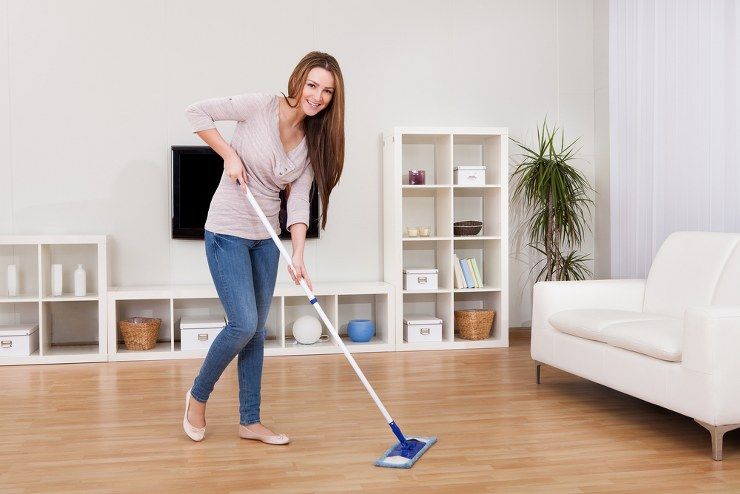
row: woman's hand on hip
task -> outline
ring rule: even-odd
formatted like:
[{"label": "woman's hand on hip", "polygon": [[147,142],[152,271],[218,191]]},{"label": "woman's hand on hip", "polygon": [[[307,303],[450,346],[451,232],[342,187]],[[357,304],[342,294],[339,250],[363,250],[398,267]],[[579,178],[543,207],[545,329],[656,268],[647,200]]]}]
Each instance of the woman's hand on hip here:
[{"label": "woman's hand on hip", "polygon": [[313,287],[307,272],[302,256],[293,256],[292,261],[293,266],[296,270],[295,274],[291,271],[291,267],[287,266],[289,273],[295,284],[300,284],[300,279],[304,278],[310,290],[313,291]]},{"label": "woman's hand on hip", "polygon": [[238,181],[244,191],[246,191],[247,177],[247,171],[240,157],[235,153],[224,160],[224,168],[227,175],[232,182]]}]

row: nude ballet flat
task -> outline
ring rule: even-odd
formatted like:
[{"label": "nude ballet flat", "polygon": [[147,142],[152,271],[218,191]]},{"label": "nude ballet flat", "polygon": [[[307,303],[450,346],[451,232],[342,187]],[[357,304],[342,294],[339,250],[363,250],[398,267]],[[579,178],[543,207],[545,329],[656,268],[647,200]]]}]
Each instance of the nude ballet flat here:
[{"label": "nude ballet flat", "polygon": [[239,435],[242,439],[246,439],[257,440],[267,444],[276,445],[283,445],[287,444],[291,441],[288,436],[284,434],[270,435],[261,435],[254,432],[250,430],[246,427],[240,424],[239,429]]},{"label": "nude ballet flat", "polygon": [[191,396],[191,388],[187,392],[185,400],[185,412],[183,420],[183,428],[186,434],[194,441],[198,442],[203,440],[205,433],[206,428],[197,428],[191,425],[188,420],[188,413]]}]

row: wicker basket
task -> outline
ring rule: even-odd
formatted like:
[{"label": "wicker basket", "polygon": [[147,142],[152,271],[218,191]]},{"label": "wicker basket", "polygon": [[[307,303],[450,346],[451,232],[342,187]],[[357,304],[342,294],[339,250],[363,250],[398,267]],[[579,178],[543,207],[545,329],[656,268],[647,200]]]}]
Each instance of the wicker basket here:
[{"label": "wicker basket", "polygon": [[454,315],[455,327],[459,332],[459,336],[464,339],[473,340],[480,340],[487,339],[490,335],[496,311],[484,309],[471,309],[469,310],[455,310]]},{"label": "wicker basket", "polygon": [[459,221],[453,223],[453,230],[454,236],[470,236],[477,235],[481,231],[483,224],[481,221],[467,220],[469,221]]},{"label": "wicker basket", "polygon": [[155,347],[161,323],[161,319],[157,318],[134,317],[129,319],[119,321],[119,328],[123,337],[125,345],[128,350],[149,350]]}]

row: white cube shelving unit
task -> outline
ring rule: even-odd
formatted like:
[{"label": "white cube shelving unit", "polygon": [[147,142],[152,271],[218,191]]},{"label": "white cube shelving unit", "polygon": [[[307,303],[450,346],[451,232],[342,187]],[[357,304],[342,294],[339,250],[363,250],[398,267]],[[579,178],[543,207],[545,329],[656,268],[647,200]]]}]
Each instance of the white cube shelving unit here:
[{"label": "white cube shelving unit", "polygon": [[[107,237],[103,235],[42,235],[38,236],[0,236],[0,324],[39,324],[39,349],[30,356],[0,357],[0,365],[17,364],[92,362],[107,360],[106,313],[108,281]],[[51,264],[63,264],[63,292],[61,296],[51,296]],[[86,271],[87,295],[79,297],[74,295],[74,269],[81,263]],[[18,295],[10,297],[8,293],[6,271],[9,264],[18,265]]]},{"label": "white cube shelving unit", "polygon": [[[396,313],[395,320],[396,350],[428,350],[498,347],[508,346],[508,130],[504,128],[478,127],[397,127],[383,135],[384,279],[396,288]],[[492,308],[496,313],[492,334],[487,340],[461,340],[454,327],[454,309]],[[431,315],[443,320],[443,342],[408,343],[403,340],[403,318],[409,315]],[[481,271],[484,286],[480,288],[454,288],[454,256],[456,252],[459,258],[474,257]],[[436,290],[403,290],[403,272],[404,268],[438,268],[439,284]],[[453,168],[460,165],[486,165],[485,184],[477,186],[454,185]],[[453,221],[478,220],[483,222],[482,232],[474,236],[453,236]],[[425,169],[425,185],[408,185],[408,170]],[[406,235],[407,227],[428,226],[432,229],[429,237],[410,237]]]},{"label": "white cube shelving unit", "polygon": [[[206,351],[182,351],[180,347],[180,320],[182,316],[225,315],[214,286],[203,286],[119,287],[111,288],[108,294],[108,325],[109,359],[113,361],[194,358],[204,358]],[[351,352],[370,352],[393,351],[395,347],[394,334],[392,330],[394,290],[390,284],[383,282],[335,282],[319,284],[314,292],[322,308]],[[341,353],[339,347],[333,340],[307,345],[298,344],[291,335],[292,323],[301,315],[318,315],[299,285],[280,283],[275,286],[271,308],[265,325],[267,330],[265,345],[265,356]],[[145,351],[131,351],[126,349],[118,327],[118,321],[136,316],[161,318],[162,322],[157,344],[154,349]],[[350,319],[373,319],[376,327],[376,335],[369,343],[353,343],[347,336],[346,326]],[[322,321],[323,333],[329,334]]]}]

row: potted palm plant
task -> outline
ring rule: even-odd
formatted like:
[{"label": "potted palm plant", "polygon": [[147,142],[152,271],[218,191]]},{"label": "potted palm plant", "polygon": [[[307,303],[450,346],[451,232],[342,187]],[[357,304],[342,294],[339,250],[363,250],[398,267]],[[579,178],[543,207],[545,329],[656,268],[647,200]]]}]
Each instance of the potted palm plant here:
[{"label": "potted palm plant", "polygon": [[537,144],[531,148],[514,139],[511,140],[522,149],[521,160],[512,173],[513,200],[516,205],[520,206],[525,216],[522,226],[530,247],[541,254],[542,258],[532,267],[533,271],[539,268],[536,280],[581,280],[592,274],[585,263],[591,259],[578,252],[586,231],[590,229],[586,218],[594,201],[588,196],[593,189],[583,174],[572,165],[578,151],[574,147],[578,139],[566,145],[562,131],[555,126],[550,130],[545,119],[541,128],[537,127]]}]

